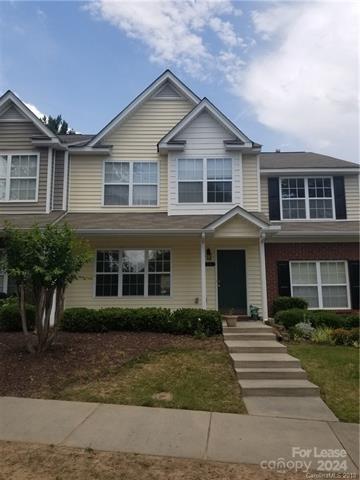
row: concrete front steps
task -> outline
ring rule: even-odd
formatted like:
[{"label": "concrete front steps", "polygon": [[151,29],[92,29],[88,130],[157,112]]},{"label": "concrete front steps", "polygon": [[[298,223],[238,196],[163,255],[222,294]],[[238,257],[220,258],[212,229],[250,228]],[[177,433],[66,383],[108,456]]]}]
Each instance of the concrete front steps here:
[{"label": "concrete front steps", "polygon": [[240,383],[242,393],[244,397],[249,396],[279,396],[298,397],[319,396],[319,387],[305,379],[253,379],[251,380],[241,380]]},{"label": "concrete front steps", "polygon": [[237,323],[237,327],[230,327],[224,326],[224,340],[234,364],[235,370],[238,378],[243,397],[260,397],[264,396],[279,397],[300,397],[319,396],[319,387],[308,381],[305,372],[301,367],[299,360],[289,355],[285,346],[278,342],[272,328],[259,321],[245,321]]}]

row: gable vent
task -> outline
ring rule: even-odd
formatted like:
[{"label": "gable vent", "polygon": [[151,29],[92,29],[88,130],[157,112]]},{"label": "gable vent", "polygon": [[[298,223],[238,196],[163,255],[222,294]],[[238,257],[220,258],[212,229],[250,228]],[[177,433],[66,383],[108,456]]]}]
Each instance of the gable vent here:
[{"label": "gable vent", "polygon": [[163,86],[155,93],[153,97],[156,98],[160,98],[167,99],[165,98],[172,99],[177,99],[182,98],[182,97],[178,91],[173,88],[171,84],[168,82]]}]

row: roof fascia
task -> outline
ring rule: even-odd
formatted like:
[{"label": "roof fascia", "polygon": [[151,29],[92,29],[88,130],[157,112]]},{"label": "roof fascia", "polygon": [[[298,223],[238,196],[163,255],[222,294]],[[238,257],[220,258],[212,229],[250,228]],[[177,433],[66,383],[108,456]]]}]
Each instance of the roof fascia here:
[{"label": "roof fascia", "polygon": [[182,82],[174,75],[171,71],[167,70],[154,81],[114,118],[92,139],[86,144],[89,146],[93,146],[97,143],[114,128],[120,124],[126,117],[148,98],[152,96],[155,91],[164,83],[167,81],[172,82],[179,91],[195,105],[199,103],[200,99]]}]

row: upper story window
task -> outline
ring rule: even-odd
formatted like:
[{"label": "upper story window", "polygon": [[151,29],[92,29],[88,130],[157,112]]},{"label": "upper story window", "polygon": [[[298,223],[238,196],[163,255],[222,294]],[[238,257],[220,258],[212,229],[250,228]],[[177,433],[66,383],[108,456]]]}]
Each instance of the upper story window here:
[{"label": "upper story window", "polygon": [[232,203],[232,158],[188,158],[184,159],[180,158],[177,162],[178,174],[178,203]]},{"label": "upper story window", "polygon": [[38,154],[0,154],[0,201],[6,202],[11,201],[37,201],[37,192],[39,164],[39,158]]},{"label": "upper story window", "polygon": [[106,161],[104,172],[104,205],[123,206],[153,206],[158,204],[158,166],[157,162],[130,162]]},{"label": "upper story window", "polygon": [[291,178],[280,178],[281,205],[282,219],[334,219],[334,205],[333,182],[331,177],[307,177],[303,178],[297,177]]}]

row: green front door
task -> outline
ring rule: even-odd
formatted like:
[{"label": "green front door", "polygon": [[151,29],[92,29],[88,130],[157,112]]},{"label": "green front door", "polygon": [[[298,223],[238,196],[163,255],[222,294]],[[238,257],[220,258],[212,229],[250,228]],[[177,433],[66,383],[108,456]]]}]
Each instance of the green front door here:
[{"label": "green front door", "polygon": [[247,308],[246,274],[245,250],[218,250],[217,255],[217,270],[218,292],[218,307],[220,311],[225,312],[231,309],[238,314],[247,314]]}]

